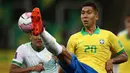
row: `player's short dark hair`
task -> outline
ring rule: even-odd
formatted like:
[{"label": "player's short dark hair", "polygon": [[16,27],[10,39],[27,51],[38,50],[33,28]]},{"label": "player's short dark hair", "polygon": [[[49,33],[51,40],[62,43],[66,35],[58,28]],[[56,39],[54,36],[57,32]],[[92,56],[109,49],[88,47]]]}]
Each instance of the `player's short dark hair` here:
[{"label": "player's short dark hair", "polygon": [[124,15],[124,19],[128,19],[126,18],[130,17],[130,14],[129,13]]},{"label": "player's short dark hair", "polygon": [[90,6],[91,7],[96,11],[98,11],[98,9],[97,4],[93,1],[86,1],[88,2],[84,2],[81,7],[82,8],[86,6]]},{"label": "player's short dark hair", "polygon": [[130,17],[130,14],[127,14],[126,17]]}]

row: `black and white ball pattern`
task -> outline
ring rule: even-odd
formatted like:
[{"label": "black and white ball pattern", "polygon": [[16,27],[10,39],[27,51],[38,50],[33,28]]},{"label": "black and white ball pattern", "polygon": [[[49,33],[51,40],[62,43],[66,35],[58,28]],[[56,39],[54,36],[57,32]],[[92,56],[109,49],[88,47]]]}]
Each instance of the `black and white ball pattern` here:
[{"label": "black and white ball pattern", "polygon": [[26,12],[24,13],[20,16],[20,17],[18,21],[18,25],[21,30],[27,33],[32,31],[32,23],[31,16],[31,12]]}]

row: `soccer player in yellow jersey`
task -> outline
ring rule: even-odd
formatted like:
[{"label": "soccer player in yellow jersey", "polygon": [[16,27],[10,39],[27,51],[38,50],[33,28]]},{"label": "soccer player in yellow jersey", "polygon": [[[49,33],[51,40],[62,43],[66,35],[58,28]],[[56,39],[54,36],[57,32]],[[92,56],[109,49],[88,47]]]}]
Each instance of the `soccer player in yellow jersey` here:
[{"label": "soccer player in yellow jersey", "polygon": [[[40,34],[46,46],[48,51],[57,56],[59,60],[59,63],[66,73],[112,73],[112,65],[116,63],[122,63],[126,61],[127,61],[128,58],[124,50],[124,48],[120,41],[118,39],[112,32],[106,30],[100,29],[97,25],[96,27],[96,22],[98,19],[98,11],[97,7],[94,2],[88,2],[83,4],[81,12],[81,19],[84,26],[81,30],[81,31],[71,36],[68,42],[67,49],[64,47],[58,44],[54,38],[46,31],[44,26],[42,25],[42,21],[40,13],[40,11],[38,8],[34,8],[32,12],[32,21],[33,29],[32,31],[33,35],[38,35]],[[112,53],[118,54],[117,55],[117,56],[111,59],[110,58]],[[70,53],[71,52],[73,53]]]},{"label": "soccer player in yellow jersey", "polygon": [[[130,55],[130,15],[127,15],[125,18],[125,26],[127,33],[120,36],[119,37],[120,40],[124,46],[125,49],[129,57]],[[130,72],[129,67],[130,69],[130,60],[128,60],[128,61],[119,65],[119,72],[122,73],[129,73]]]},{"label": "soccer player in yellow jersey", "polygon": [[[108,72],[112,70],[112,67],[109,67],[109,65],[116,64],[116,63],[120,63],[119,61],[115,62],[114,63],[112,58],[111,60],[110,57],[112,53],[114,54],[118,54],[118,57],[122,58],[123,61],[123,57],[120,57],[125,55],[125,53],[124,48],[121,43],[113,33],[109,31],[101,29],[97,26],[96,25],[96,20],[98,20],[98,10],[95,5],[90,5],[90,6],[86,4],[84,4],[83,8],[82,6],[81,16],[81,20],[83,24],[84,27],[82,28],[80,32],[77,33],[72,35],[69,40],[68,42],[67,49],[74,54],[75,54],[79,61],[85,64],[86,64],[96,70],[97,72],[102,73],[106,73],[106,71],[107,69],[107,73]],[[105,69],[106,67],[106,70]]]}]

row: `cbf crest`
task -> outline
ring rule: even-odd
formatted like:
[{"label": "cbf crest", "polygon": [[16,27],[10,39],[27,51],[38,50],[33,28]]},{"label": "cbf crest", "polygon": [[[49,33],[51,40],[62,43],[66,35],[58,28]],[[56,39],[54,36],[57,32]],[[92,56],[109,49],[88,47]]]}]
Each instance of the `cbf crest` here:
[{"label": "cbf crest", "polygon": [[100,44],[104,44],[104,39],[100,39],[99,43],[100,41]]}]

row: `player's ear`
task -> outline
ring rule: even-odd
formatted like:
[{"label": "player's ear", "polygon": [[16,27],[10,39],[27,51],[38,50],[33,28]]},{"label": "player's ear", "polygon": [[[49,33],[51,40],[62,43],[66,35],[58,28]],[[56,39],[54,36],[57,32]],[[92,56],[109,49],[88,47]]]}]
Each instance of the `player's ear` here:
[{"label": "player's ear", "polygon": [[99,18],[99,16],[97,10],[96,12],[96,17],[95,17],[97,21]]}]

